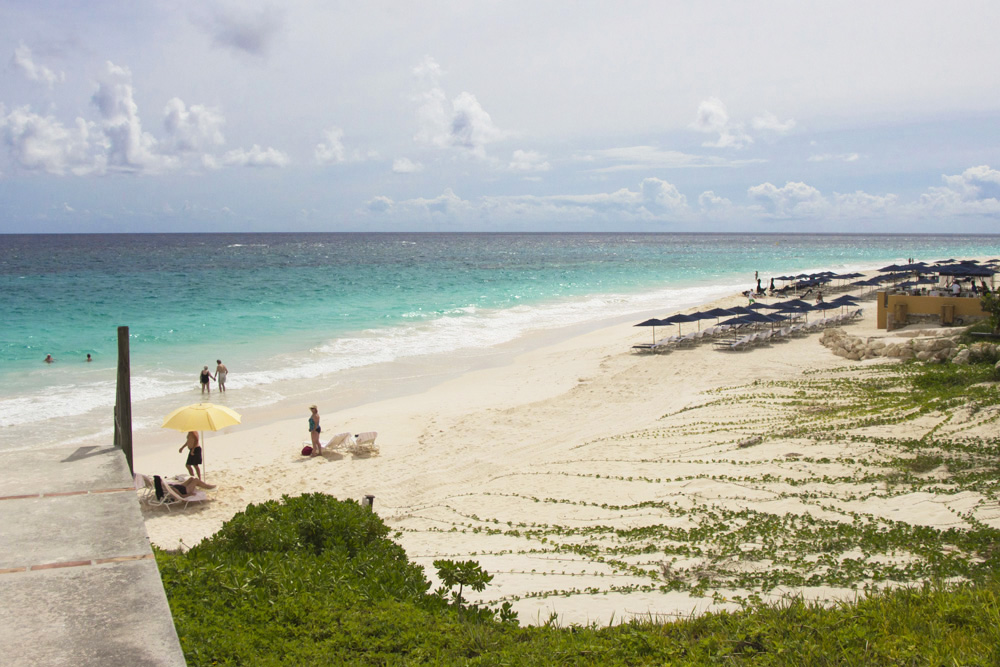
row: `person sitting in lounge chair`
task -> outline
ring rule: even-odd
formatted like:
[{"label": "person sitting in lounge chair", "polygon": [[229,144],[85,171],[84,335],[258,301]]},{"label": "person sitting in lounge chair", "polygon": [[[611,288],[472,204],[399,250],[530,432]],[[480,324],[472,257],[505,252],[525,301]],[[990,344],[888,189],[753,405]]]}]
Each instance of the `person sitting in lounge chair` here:
[{"label": "person sitting in lounge chair", "polygon": [[215,489],[217,485],[209,484],[196,477],[188,477],[186,481],[180,482],[173,481],[167,483],[182,497],[193,495],[198,489]]}]

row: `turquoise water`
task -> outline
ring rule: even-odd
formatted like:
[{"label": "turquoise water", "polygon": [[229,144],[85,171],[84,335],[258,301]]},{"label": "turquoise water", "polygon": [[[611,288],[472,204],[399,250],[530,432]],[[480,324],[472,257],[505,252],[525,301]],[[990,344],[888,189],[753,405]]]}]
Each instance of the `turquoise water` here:
[{"label": "turquoise water", "polygon": [[[752,286],[755,270],[763,279],[789,272],[872,268],[911,257],[923,260],[1000,255],[1000,236],[914,236],[659,234],[174,234],[166,235],[0,235],[0,296],[4,321],[0,330],[0,449],[37,441],[38,423],[46,423],[45,436],[82,440],[104,433],[113,395],[117,326],[129,326],[134,412],[197,400],[197,371],[221,358],[231,370],[227,401],[262,406],[288,397],[288,383],[319,379],[332,387],[345,370],[433,353],[475,354],[528,333],[654,311],[662,314]],[[41,363],[47,353],[58,359],[54,365]],[[95,362],[82,362],[88,352]]]}]

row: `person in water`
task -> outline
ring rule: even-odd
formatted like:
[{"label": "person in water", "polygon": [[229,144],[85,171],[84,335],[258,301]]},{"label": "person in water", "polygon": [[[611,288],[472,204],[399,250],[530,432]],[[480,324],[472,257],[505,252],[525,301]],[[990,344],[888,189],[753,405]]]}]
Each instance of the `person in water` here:
[{"label": "person in water", "polygon": [[311,415],[308,422],[312,445],[312,456],[322,455],[322,446],[320,442],[320,435],[321,431],[320,422],[320,417],[318,412],[318,408],[315,404],[310,406]]},{"label": "person in water", "polygon": [[44,360],[46,364],[47,363],[53,363],[55,360],[52,356],[51,354],[47,354]]},{"label": "person in water", "polygon": [[202,449],[200,445],[198,433],[194,431],[189,431],[185,442],[179,450],[180,453],[186,448],[190,450],[186,461],[186,465],[189,475],[196,476],[200,481],[201,477],[201,471],[200,466],[203,462]]},{"label": "person in water", "polygon": [[200,379],[202,394],[206,393],[206,392],[210,394],[210,380],[215,379],[211,374],[208,368],[208,366],[204,366],[200,374]]},{"label": "person in water", "polygon": [[219,360],[217,360],[216,376],[220,393],[226,391],[225,384],[228,373],[227,367]]}]

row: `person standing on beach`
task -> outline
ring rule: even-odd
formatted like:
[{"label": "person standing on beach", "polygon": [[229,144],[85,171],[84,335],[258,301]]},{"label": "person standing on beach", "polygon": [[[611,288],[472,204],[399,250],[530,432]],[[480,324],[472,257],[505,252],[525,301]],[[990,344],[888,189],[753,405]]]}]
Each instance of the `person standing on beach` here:
[{"label": "person standing on beach", "polygon": [[206,393],[206,392],[210,394],[210,380],[215,379],[211,374],[208,368],[208,366],[204,366],[200,374],[200,379],[202,394]]},{"label": "person standing on beach", "polygon": [[189,475],[196,476],[200,481],[201,477],[200,466],[203,460],[202,449],[199,443],[199,437],[197,431],[189,431],[185,442],[179,450],[180,453],[186,448],[190,450],[186,461],[186,465]]},{"label": "person standing on beach", "polygon": [[217,360],[216,376],[218,383],[219,392],[225,392],[225,384],[228,373],[227,367],[219,360]]},{"label": "person standing on beach", "polygon": [[320,443],[320,435],[321,431],[320,422],[320,417],[318,412],[318,408],[315,404],[310,406],[311,415],[308,422],[312,445],[313,449],[311,455],[314,456],[322,454],[322,447]]}]

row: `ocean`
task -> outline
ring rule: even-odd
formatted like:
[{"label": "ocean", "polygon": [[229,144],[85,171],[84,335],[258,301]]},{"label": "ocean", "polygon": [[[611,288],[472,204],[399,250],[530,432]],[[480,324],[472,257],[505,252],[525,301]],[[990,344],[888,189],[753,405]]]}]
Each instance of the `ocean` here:
[{"label": "ocean", "polygon": [[[418,388],[423,380],[485,364],[499,348],[536,333],[556,334],[568,327],[595,327],[645,316],[660,316],[752,287],[755,271],[764,282],[784,273],[865,270],[898,261],[1000,256],[1000,236],[794,235],[578,233],[574,234],[320,233],[237,234],[0,235],[0,451],[66,443],[107,444],[111,441],[118,326],[129,326],[134,429],[138,436],[153,432],[170,409],[202,400],[196,377],[204,365],[214,372],[216,358],[229,367],[228,393],[205,398],[241,410],[262,410],[268,406],[314,402],[319,394],[336,404],[323,406],[329,411],[388,393]],[[42,363],[49,353],[57,362]]]}]

